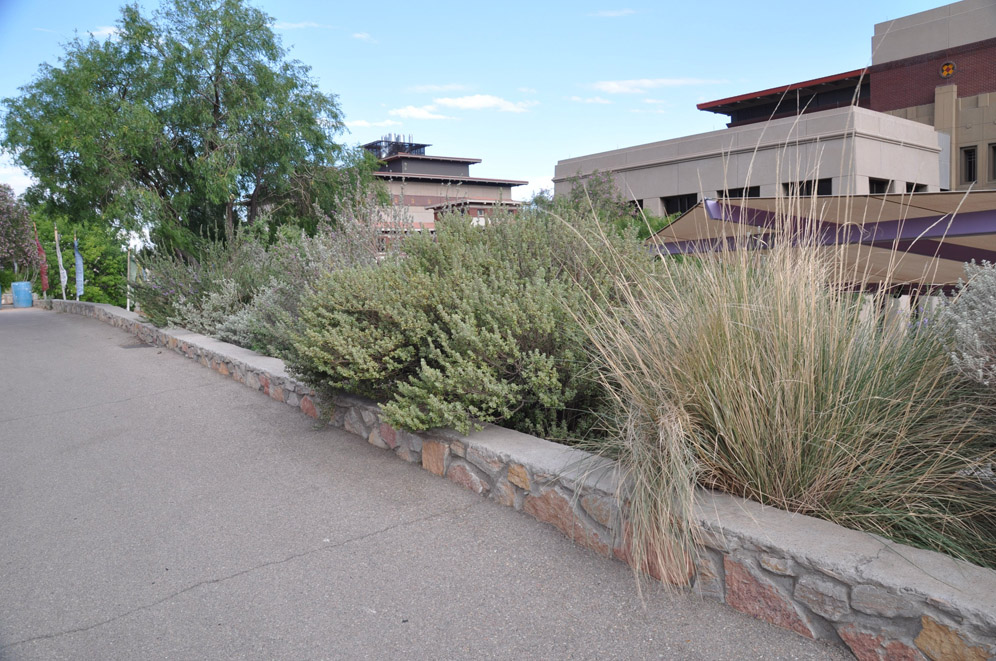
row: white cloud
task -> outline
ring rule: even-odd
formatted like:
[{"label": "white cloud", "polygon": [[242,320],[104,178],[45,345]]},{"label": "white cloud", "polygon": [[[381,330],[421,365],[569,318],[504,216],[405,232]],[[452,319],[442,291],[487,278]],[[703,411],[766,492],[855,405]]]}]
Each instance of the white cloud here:
[{"label": "white cloud", "polygon": [[98,39],[106,37],[115,37],[118,33],[120,29],[115,26],[98,26],[95,30],[89,31],[90,35]]},{"label": "white cloud", "polygon": [[378,43],[369,33],[363,32],[359,32],[357,33],[353,33],[352,36],[353,38],[358,40],[363,41],[370,43]]},{"label": "white cloud", "polygon": [[26,188],[35,182],[24,170],[10,162],[9,158],[5,156],[0,159],[0,183],[9,185],[17,195],[23,194]]},{"label": "white cloud", "polygon": [[573,96],[568,99],[571,101],[579,103],[592,104],[609,104],[613,103],[609,100],[601,97],[590,97],[584,98],[577,96]]},{"label": "white cloud", "polygon": [[36,28],[31,28],[35,31],[43,32],[48,33],[58,34],[59,33],[55,30],[44,28],[34,27]]},{"label": "white cloud", "polygon": [[448,83],[446,84],[433,84],[417,85],[407,88],[409,91],[417,93],[434,93],[452,91],[463,91],[469,89],[469,87],[465,85],[456,83]]},{"label": "white cloud", "polygon": [[528,87],[519,87],[521,88],[517,88],[517,91],[521,93],[530,94],[537,94],[538,92],[539,91],[534,88]]},{"label": "white cloud", "polygon": [[388,114],[394,116],[409,119],[421,119],[425,120],[438,119],[452,119],[454,118],[443,115],[434,112],[436,108],[433,104],[419,107],[409,105],[403,108],[389,110]]},{"label": "white cloud", "polygon": [[312,29],[312,28],[325,29],[331,29],[335,27],[327,24],[322,24],[311,21],[303,21],[301,22],[276,22],[272,24],[272,28],[279,30]]},{"label": "white cloud", "polygon": [[656,99],[649,98],[643,99],[643,103],[652,104],[669,105],[669,106],[673,105],[671,101],[664,99]]},{"label": "white cloud", "polygon": [[392,120],[387,120],[372,122],[364,120],[345,121],[346,126],[352,128],[363,128],[380,127],[399,126],[403,123]]},{"label": "white cloud", "polygon": [[665,78],[649,79],[638,79],[607,81],[601,81],[591,84],[592,88],[610,94],[635,94],[644,93],[651,89],[666,87],[673,87],[718,84],[725,81],[694,78]]},{"label": "white cloud", "polygon": [[632,15],[636,13],[634,9],[628,9],[608,10],[603,10],[595,12],[589,14],[589,16],[604,18],[614,18]]},{"label": "white cloud", "polygon": [[538,103],[534,101],[518,102],[512,102],[493,95],[484,95],[478,94],[461,97],[451,98],[438,98],[434,100],[436,104],[447,107],[469,110],[495,109],[504,112],[513,112],[518,113],[525,112],[527,108]]}]

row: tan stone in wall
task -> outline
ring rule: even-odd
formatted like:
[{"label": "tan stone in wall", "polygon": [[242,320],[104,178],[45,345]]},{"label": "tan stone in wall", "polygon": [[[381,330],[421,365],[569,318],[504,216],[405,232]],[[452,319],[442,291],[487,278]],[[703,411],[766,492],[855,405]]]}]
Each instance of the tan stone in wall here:
[{"label": "tan stone in wall", "polygon": [[422,447],[422,467],[437,475],[442,476],[446,475],[446,465],[449,454],[449,448],[447,444],[436,441],[424,441]]},{"label": "tan stone in wall", "polygon": [[960,634],[954,630],[937,622],[925,614],[921,619],[923,629],[914,641],[917,647],[929,658],[933,661],[985,661],[989,658],[985,650],[979,647],[969,646]]}]

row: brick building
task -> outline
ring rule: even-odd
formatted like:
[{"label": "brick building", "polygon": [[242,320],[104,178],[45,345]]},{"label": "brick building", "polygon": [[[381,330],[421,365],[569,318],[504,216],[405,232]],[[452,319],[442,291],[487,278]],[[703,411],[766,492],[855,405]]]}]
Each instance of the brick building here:
[{"label": "brick building", "polygon": [[767,197],[797,192],[825,195],[856,195],[996,188],[996,0],[965,0],[876,25],[872,39],[872,66],[700,104],[699,109],[730,117],[727,129],[563,160],[557,163],[554,177],[555,193],[566,192],[574,176],[599,171],[611,172],[622,191],[644,209],[655,214],[684,212],[704,198]]},{"label": "brick building", "polygon": [[493,179],[470,176],[470,165],[480,163],[481,159],[426,155],[426,149],[430,144],[415,143],[403,136],[394,135],[363,145],[365,149],[377,157],[381,165],[375,176],[385,183],[395,205],[405,207],[416,230],[433,230],[435,221],[441,212],[451,209],[476,217],[490,216],[496,208],[513,208],[520,204],[512,200],[512,188],[529,182],[520,180]]}]

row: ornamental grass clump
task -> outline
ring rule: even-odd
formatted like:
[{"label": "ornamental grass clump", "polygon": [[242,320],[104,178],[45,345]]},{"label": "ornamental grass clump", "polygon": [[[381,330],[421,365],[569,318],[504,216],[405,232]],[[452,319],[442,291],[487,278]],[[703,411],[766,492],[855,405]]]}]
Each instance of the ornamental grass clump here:
[{"label": "ornamental grass clump", "polygon": [[[884,315],[886,293],[860,294],[864,274],[845,263],[843,251],[818,247],[815,228],[779,222],[766,249],[698,253],[694,258],[666,259],[655,269],[643,268],[603,243],[593,246],[615,277],[610,295],[588,300],[594,310],[579,318],[600,361],[602,382],[613,398],[615,434],[609,434],[600,451],[617,458],[627,476],[624,500],[632,527],[634,566],[651,566],[695,553],[695,490],[706,487],[948,554],[996,568],[996,491],[978,475],[994,456],[992,406],[977,386],[951,367],[948,328],[943,324],[900,324]],[[805,199],[787,200],[782,218],[818,215]]]}]

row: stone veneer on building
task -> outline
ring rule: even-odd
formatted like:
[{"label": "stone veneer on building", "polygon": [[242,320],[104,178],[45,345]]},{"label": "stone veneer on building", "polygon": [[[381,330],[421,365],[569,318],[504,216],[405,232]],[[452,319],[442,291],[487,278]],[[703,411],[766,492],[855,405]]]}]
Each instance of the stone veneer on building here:
[{"label": "stone veneer on building", "polygon": [[[916,549],[809,517],[791,514],[732,496],[702,491],[699,496],[697,520],[704,533],[697,557],[669,577],[690,581],[694,592],[804,636],[847,647],[860,661],[915,659],[984,661],[996,657],[996,572],[932,552]],[[376,403],[344,394],[332,402],[318,402],[311,388],[289,376],[282,361],[181,329],[158,329],[131,313],[110,305],[48,300],[40,303],[49,309],[92,317],[132,333],[145,342],[173,350],[274,399],[365,438],[367,442],[476,493],[554,526],[576,542],[601,555],[628,562],[630,545],[623,532],[627,526],[615,496],[619,486],[615,464],[582,451],[492,425],[465,436],[445,429],[414,434],[393,428],[382,421]],[[664,572],[648,568],[659,578]]]}]

